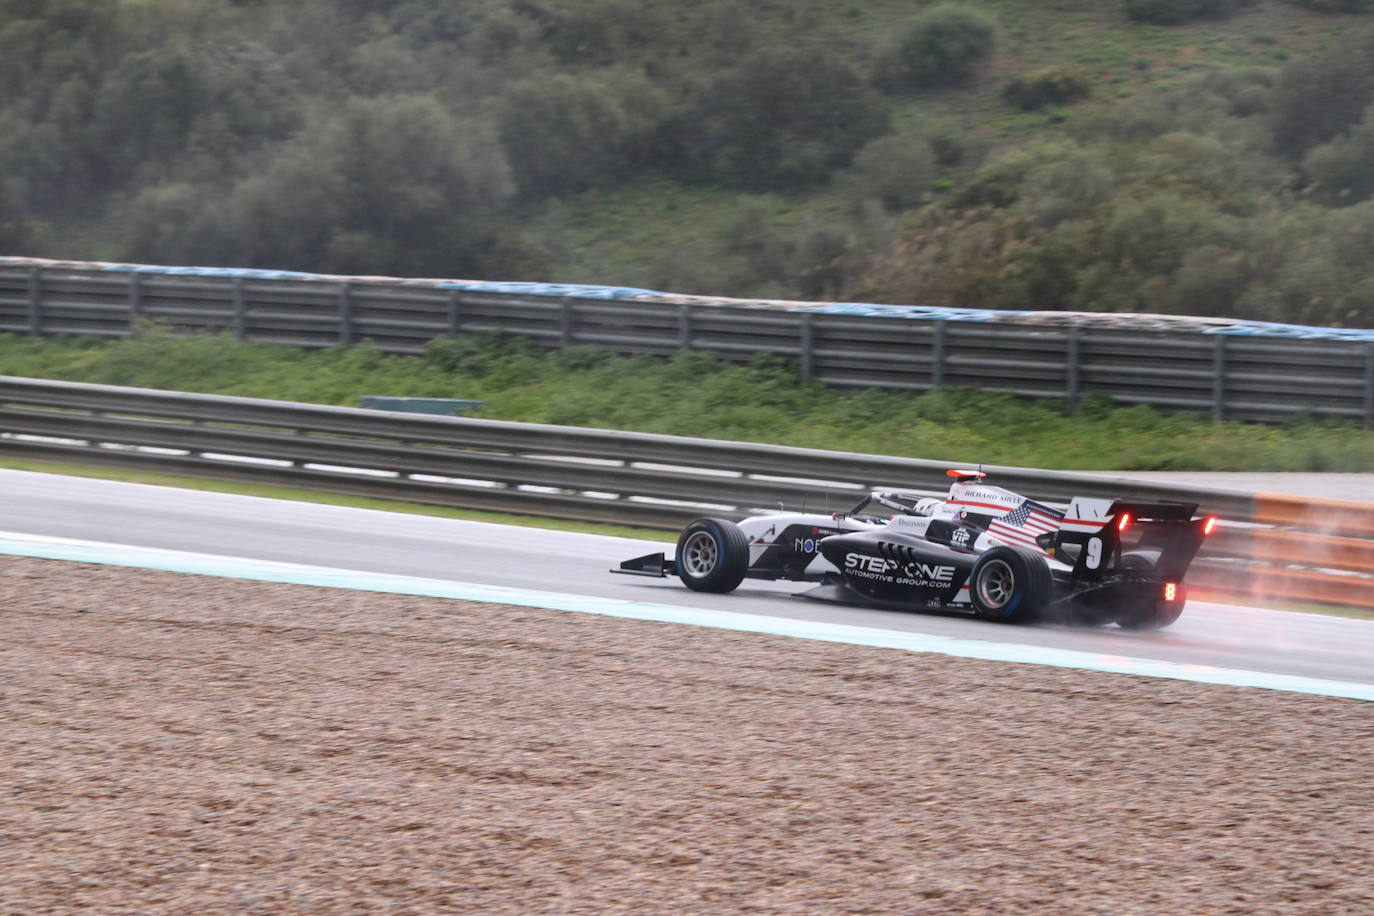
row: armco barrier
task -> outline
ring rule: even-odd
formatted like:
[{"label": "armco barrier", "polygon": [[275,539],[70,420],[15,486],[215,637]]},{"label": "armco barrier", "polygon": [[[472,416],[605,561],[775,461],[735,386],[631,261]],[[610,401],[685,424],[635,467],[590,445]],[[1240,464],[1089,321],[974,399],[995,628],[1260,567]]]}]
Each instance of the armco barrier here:
[{"label": "armco barrier", "polygon": [[958,309],[713,299],[629,289],[311,275],[278,271],[152,267],[0,257],[0,330],[33,335],[70,334],[125,337],[145,319],[192,331],[226,332],[238,337],[310,347],[346,346],[368,339],[385,352],[419,354],[431,340],[470,331],[502,332],[526,337],[552,348],[589,346],[612,352],[669,355],[683,349],[712,351],[727,359],[748,360],[761,351],[795,360],[803,376],[837,386],[920,390],[951,385],[1065,400],[1071,410],[1087,392],[1098,392],[1120,403],[1199,411],[1219,417],[1271,421],[1306,413],[1374,425],[1374,332],[1280,326],[1226,319]]},{"label": "armco barrier", "polygon": [[[671,529],[704,514],[737,518],[778,507],[844,511],[871,487],[890,486],[939,493],[947,489],[946,462],[645,434],[434,416],[0,376],[0,454],[118,466],[192,476],[250,481],[385,499]],[[997,483],[1040,500],[1065,503],[1072,495],[1187,500],[1225,521],[1189,575],[1192,586],[1209,591],[1374,606],[1374,505],[1252,494],[1011,467],[984,466]]]}]

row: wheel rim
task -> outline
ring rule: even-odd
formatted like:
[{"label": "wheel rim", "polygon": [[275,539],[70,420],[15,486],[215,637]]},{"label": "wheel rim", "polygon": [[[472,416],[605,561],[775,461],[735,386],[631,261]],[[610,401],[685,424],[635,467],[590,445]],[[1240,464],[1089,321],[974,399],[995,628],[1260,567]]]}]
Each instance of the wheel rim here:
[{"label": "wheel rim", "polygon": [[1014,574],[1009,564],[1002,560],[994,559],[984,563],[980,570],[975,585],[977,596],[982,604],[991,609],[1001,609],[1011,600],[1014,590]]},{"label": "wheel rim", "polygon": [[708,576],[715,568],[719,558],[719,549],[715,538],[707,531],[693,533],[685,543],[682,552],[682,563],[687,573],[695,577]]}]

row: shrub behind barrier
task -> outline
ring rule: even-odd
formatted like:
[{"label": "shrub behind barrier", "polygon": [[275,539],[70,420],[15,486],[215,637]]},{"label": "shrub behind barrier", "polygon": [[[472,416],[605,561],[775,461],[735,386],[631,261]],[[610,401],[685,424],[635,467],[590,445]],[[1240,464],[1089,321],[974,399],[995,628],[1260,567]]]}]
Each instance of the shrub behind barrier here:
[{"label": "shrub behind barrier", "polygon": [[1127,0],[1126,13],[1132,20],[1162,25],[1177,25],[1194,19],[1220,19],[1234,15],[1241,7],[1253,5],[1257,0]]},{"label": "shrub behind barrier", "polygon": [[1089,93],[1089,84],[1085,74],[1075,68],[1047,67],[1021,74],[1003,88],[1003,96],[1008,102],[1024,110],[1033,110],[1052,104],[1073,102],[1087,97]]}]

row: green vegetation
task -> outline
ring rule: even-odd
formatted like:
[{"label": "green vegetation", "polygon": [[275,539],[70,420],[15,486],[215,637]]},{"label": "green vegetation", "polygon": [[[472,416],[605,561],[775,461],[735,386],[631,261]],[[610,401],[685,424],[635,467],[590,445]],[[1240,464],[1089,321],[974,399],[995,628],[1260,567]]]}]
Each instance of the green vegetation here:
[{"label": "green vegetation", "polygon": [[920,89],[967,82],[992,58],[997,46],[997,22],[987,14],[962,4],[945,3],[920,12],[907,27],[905,34],[888,53],[882,64],[885,81],[892,88]]},{"label": "green vegetation", "polygon": [[799,380],[793,367],[771,356],[743,366],[721,362],[708,353],[684,352],[671,359],[614,356],[584,348],[549,353],[524,340],[468,335],[433,343],[425,357],[386,356],[370,346],[314,351],[214,337],[170,338],[154,331],[114,343],[75,338],[42,340],[0,334],[0,373],[16,375],[353,406],[362,395],[468,398],[489,402],[481,417],[747,441],[955,461],[1071,469],[1345,471],[1374,471],[1374,433],[1304,418],[1275,426],[1213,421],[1186,414],[1159,415],[1147,407],[1114,408],[1102,397],[1087,397],[1076,417],[1064,417],[1062,403],[958,390],[914,394],[874,390],[844,392]]},{"label": "green vegetation", "polygon": [[1039,109],[1051,104],[1071,103],[1087,97],[1090,91],[1090,82],[1081,71],[1056,67],[1049,67],[1035,70],[1019,75],[1004,87],[1003,96],[1008,102],[1024,110]]},{"label": "green vegetation", "polygon": [[1126,0],[1125,9],[1130,18],[1138,21],[1163,25],[1177,25],[1196,19],[1221,19],[1235,14],[1240,7],[1254,4],[1257,0]]},{"label": "green vegetation", "polygon": [[1374,11],[1374,0],[1289,0],[1299,5],[1322,12],[1339,13],[1358,13]]},{"label": "green vegetation", "polygon": [[1374,0],[917,0],[700,0],[57,0],[0,0],[0,252],[55,257],[390,274],[621,284],[699,293],[975,306],[1228,315],[1346,326],[1374,326],[1374,160]]}]

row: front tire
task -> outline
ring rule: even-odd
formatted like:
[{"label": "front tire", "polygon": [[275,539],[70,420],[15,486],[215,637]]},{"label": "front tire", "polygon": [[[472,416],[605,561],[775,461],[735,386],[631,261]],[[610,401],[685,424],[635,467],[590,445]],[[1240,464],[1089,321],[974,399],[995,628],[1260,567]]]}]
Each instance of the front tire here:
[{"label": "front tire", "polygon": [[1049,602],[1053,585],[1050,570],[1041,556],[1028,548],[1000,545],[983,553],[974,564],[969,577],[970,597],[977,616],[982,619],[1004,622],[1022,622],[1034,619],[1041,614]]},{"label": "front tire", "polygon": [[749,566],[749,547],[747,539],[740,527],[729,520],[702,518],[686,526],[679,537],[674,564],[677,575],[687,587],[697,591],[720,593],[733,591],[744,579]]}]

